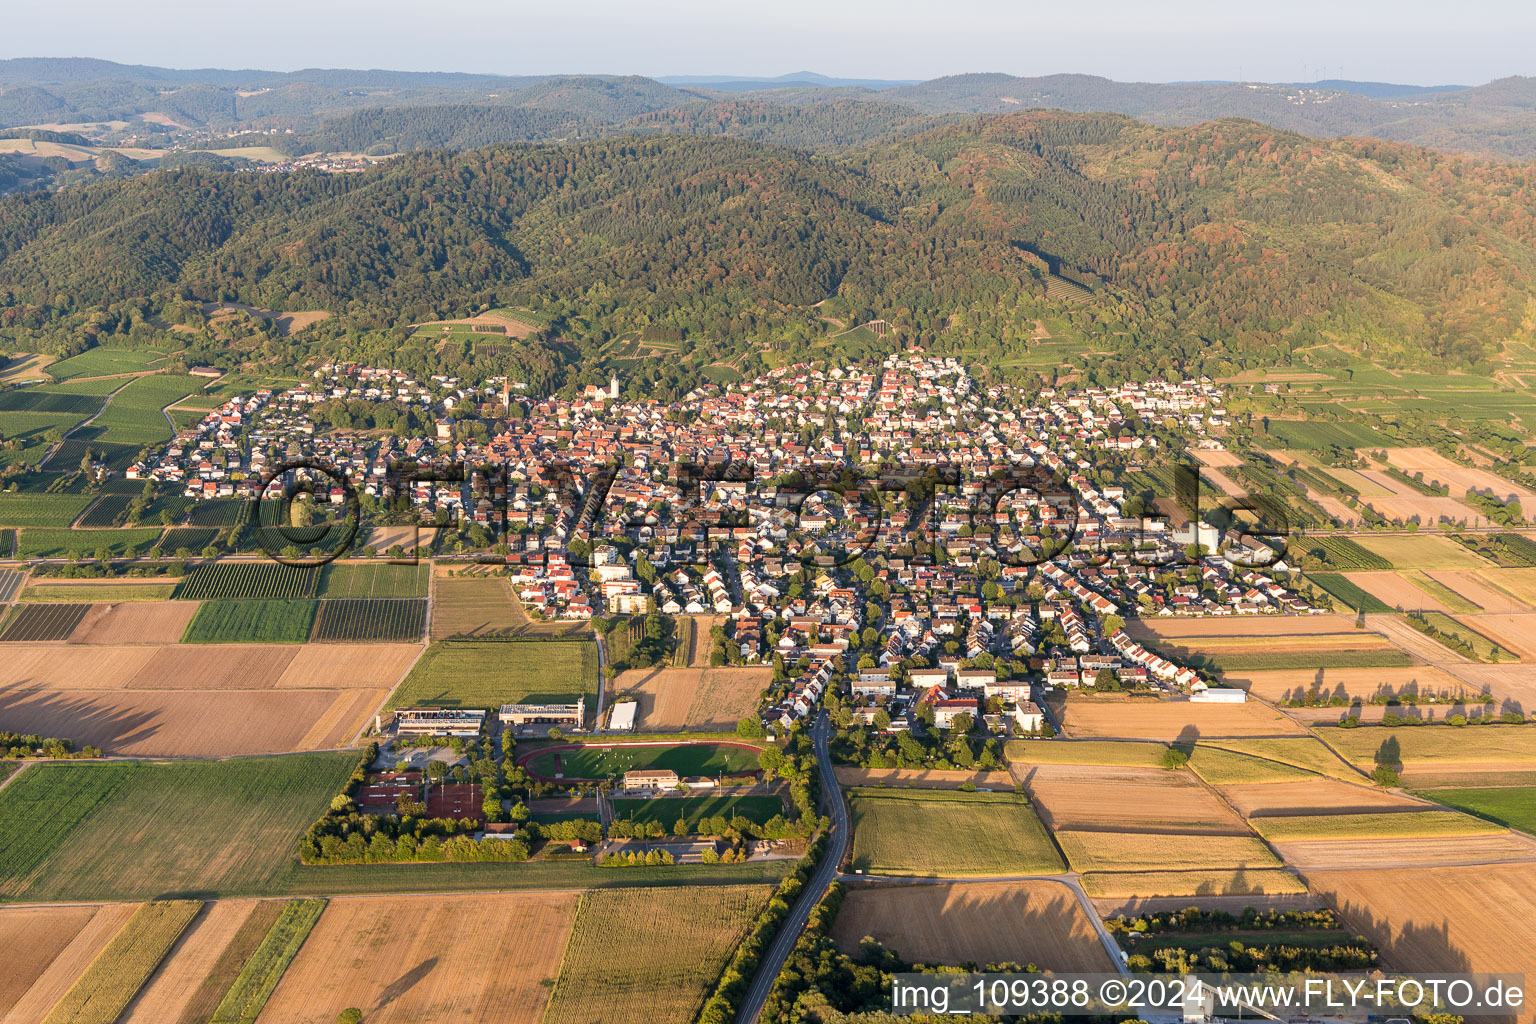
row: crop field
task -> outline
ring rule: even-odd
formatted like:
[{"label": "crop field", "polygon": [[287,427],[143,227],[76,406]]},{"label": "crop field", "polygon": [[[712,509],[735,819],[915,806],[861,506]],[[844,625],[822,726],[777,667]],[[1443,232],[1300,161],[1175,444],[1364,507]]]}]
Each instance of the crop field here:
[{"label": "crop field", "polygon": [[[0,1021],[9,1021],[11,1012],[40,978],[58,960],[61,966],[69,966],[60,958],[98,911],[94,906],[72,907],[0,907],[0,932],[9,937],[7,969],[0,977]],[[47,1010],[46,1005],[30,1014],[32,1019],[40,1018]],[[77,968],[65,984],[80,972]],[[90,957],[78,965],[83,968]]]},{"label": "crop field", "polygon": [[1536,661],[1536,614],[1523,613],[1519,614],[1487,614],[1458,617],[1464,628],[1456,630],[1469,639],[1468,634],[1474,630],[1479,634],[1497,642],[1524,661]]},{"label": "crop field", "polygon": [[1536,568],[1491,568],[1478,571],[1475,578],[1481,585],[1516,601],[1521,607],[1504,609],[1493,607],[1493,602],[1478,601],[1489,611],[1524,611],[1536,607]]},{"label": "crop field", "polygon": [[1315,774],[1291,765],[1203,745],[1197,745],[1192,752],[1189,764],[1191,769],[1200,779],[1213,786],[1250,783],[1278,783],[1303,779],[1319,779]]},{"label": "crop field", "polygon": [[1289,841],[1275,843],[1276,849],[1287,864],[1310,878],[1315,871],[1357,869],[1406,869],[1432,864],[1448,865],[1461,864],[1500,865],[1533,861],[1531,840],[1508,833],[1479,835]]},{"label": "crop field", "polygon": [[319,574],[319,569],[266,562],[217,562],[195,567],[176,589],[175,598],[194,600],[229,599],[305,598],[315,597]]},{"label": "crop field", "polygon": [[[180,1024],[184,1021],[207,1020],[234,977],[223,961],[227,952],[237,955],[242,952],[231,948],[257,915],[258,909],[270,909],[262,934],[283,905],[277,901],[221,900],[207,904],[132,1003],[131,1008],[119,1018],[119,1024]],[[209,1002],[203,995],[204,985],[218,986],[218,995]],[[253,943],[242,948],[247,957],[254,947]]]},{"label": "crop field", "polygon": [[156,444],[170,439],[174,433],[162,410],[197,390],[201,383],[189,376],[156,374],[134,379],[110,397],[104,409],[91,425],[106,431],[97,438],[104,442],[134,445]]},{"label": "crop field", "polygon": [[[1202,746],[1211,746],[1302,769],[1322,775],[1353,782],[1361,781],[1361,777],[1315,736],[1309,734],[1290,737],[1237,737],[1206,740],[1195,746],[1197,759]],[[1334,733],[1349,730],[1333,730],[1328,733],[1330,740]]]},{"label": "crop field", "polygon": [[1245,834],[1247,830],[1219,799],[1184,772],[1167,771],[1160,768],[1136,769],[1075,765],[1020,766],[1020,777],[1041,820],[1053,831],[1068,829],[1116,828],[1133,819],[1138,826],[1161,830]]},{"label": "crop field", "polygon": [[[74,377],[101,376],[139,372],[152,369],[167,357],[165,352],[151,349],[131,349],[93,348],[79,355],[52,364],[47,370],[55,379],[63,380]],[[120,386],[124,381],[116,381]]]},{"label": "crop field", "polygon": [[1477,611],[1476,607],[1467,602],[1458,595],[1419,572],[1420,571],[1379,571],[1352,573],[1346,577],[1348,582],[1363,590],[1389,609],[1442,611]]},{"label": "crop field", "polygon": [[308,639],[315,617],[317,601],[309,600],[264,599],[260,600],[203,601],[181,641],[190,644],[239,643],[303,643]]},{"label": "crop field", "polygon": [[1212,618],[1204,617],[1136,619],[1127,623],[1127,632],[1135,639],[1144,643],[1174,642],[1196,644],[1196,637],[1226,641],[1241,640],[1258,640],[1271,637],[1307,637],[1333,635],[1348,635],[1355,632],[1353,617],[1339,614],[1322,614],[1302,616],[1274,615],[1269,616]]},{"label": "crop field", "polygon": [[1451,811],[1420,810],[1419,811],[1273,816],[1253,818],[1249,822],[1261,836],[1274,843],[1353,838],[1358,839],[1383,839],[1497,834],[1503,831],[1502,827],[1469,815]]},{"label": "crop field", "polygon": [[1500,786],[1441,788],[1417,790],[1418,795],[1497,823],[1529,833],[1536,833],[1536,786]]},{"label": "crop field", "polygon": [[731,953],[747,932],[771,892],[766,887],[745,885],[596,889],[580,895],[575,918],[543,1019],[544,1024],[644,1024],[693,1020]]},{"label": "crop field", "polygon": [[24,493],[0,493],[0,525],[15,527],[68,527],[89,505],[94,499],[89,495],[66,494]]},{"label": "crop field", "polygon": [[312,899],[286,903],[215,1009],[210,1024],[254,1024],[289,966],[325,909],[326,900]]},{"label": "crop field", "polygon": [[1342,605],[1352,610],[1370,613],[1392,612],[1393,607],[1360,585],[1349,577],[1339,573],[1309,573],[1306,578],[1327,593]]},{"label": "crop field", "polygon": [[125,557],[131,551],[141,554],[156,543],[162,533],[158,528],[138,529],[80,530],[31,528],[20,531],[18,545],[18,558],[67,558],[73,552],[77,559],[95,557],[104,550],[114,557]]},{"label": "crop field", "polygon": [[660,797],[653,799],[613,799],[614,820],[629,820],[639,822],[657,821],[670,831],[679,818],[684,818],[691,832],[697,832],[699,821],[719,816],[728,819],[739,816],[761,824],[784,812],[783,802],[777,797],[757,795],[717,795],[690,797]]},{"label": "crop field", "polygon": [[910,963],[957,965],[965,963],[1035,965],[1047,971],[1097,973],[1112,969],[1092,923],[1077,899],[1066,886],[1048,881],[859,886],[847,891],[831,933],[843,951],[857,958],[861,940],[869,935]]},{"label": "crop field", "polygon": [[[1331,447],[1350,448],[1378,448],[1390,443],[1389,438],[1366,425],[1347,422],[1339,423],[1270,419],[1267,423],[1267,436],[1274,443],[1263,446],[1307,451]],[[1257,437],[1261,443],[1265,441],[1265,435],[1261,434]]]},{"label": "crop field", "polygon": [[1098,702],[1073,700],[1068,702],[1064,728],[1072,737],[1139,739],[1167,742],[1195,738],[1301,735],[1303,731],[1295,723],[1273,709],[1259,703],[1223,704],[1182,701],[1138,700]]},{"label": "crop field", "polygon": [[93,610],[72,638],[73,643],[104,645],[135,644],[173,644],[179,641],[199,607],[198,603],[161,600],[94,605]]},{"label": "crop field", "polygon": [[850,791],[853,832],[852,866],[872,874],[931,876],[1053,873],[1062,870],[1062,862],[1045,828],[1025,799],[1009,794],[967,794],[928,790],[895,791],[874,789]]},{"label": "crop field", "polygon": [[0,412],[21,412],[71,414],[84,419],[100,409],[103,403],[99,398],[85,395],[64,394],[32,389],[7,391],[0,394]]},{"label": "crop field", "polygon": [[1431,666],[1416,665],[1404,668],[1331,668],[1318,670],[1265,671],[1226,676],[1225,684],[1245,688],[1253,695],[1275,701],[1300,699],[1312,693],[1349,700],[1370,698],[1377,695],[1477,694],[1477,690],[1441,669]]},{"label": "crop field", "polygon": [[[1157,743],[1081,740],[1008,740],[1005,745],[1005,757],[1012,764],[1054,764],[1117,765],[1131,767],[1158,767],[1165,745]],[[1015,776],[1019,776],[1019,769],[1014,769]]]},{"label": "crop field", "polygon": [[294,858],[294,841],[327,805],[356,765],[357,753],[160,764],[141,762],[55,762],[33,766],[0,792],[0,899],[25,901],[147,899],[170,892],[204,892],[243,895],[262,890]]},{"label": "crop field", "polygon": [[48,603],[50,604],[20,604],[0,632],[0,642],[20,642],[29,643],[67,640],[91,608],[89,604]]},{"label": "crop field", "polygon": [[312,637],[314,642],[337,641],[419,642],[425,632],[427,605],[426,600],[390,599],[323,599],[318,601]]},{"label": "crop field", "polygon": [[380,555],[384,555],[394,547],[399,546],[409,555],[418,547],[430,549],[434,543],[438,529],[430,526],[404,525],[374,526],[360,532],[357,542],[358,549],[364,546],[373,547]]},{"label": "crop field", "polygon": [[1314,562],[1322,563],[1328,568],[1339,570],[1378,570],[1390,568],[1390,564],[1386,558],[1366,548],[1346,537],[1325,536],[1301,538],[1293,542],[1292,549],[1302,554],[1309,569],[1315,568]]},{"label": "crop field", "polygon": [[1166,833],[1063,830],[1054,833],[1072,868],[1079,871],[1168,871],[1213,868],[1278,868],[1281,864],[1257,837],[1237,835],[1217,836],[1192,833]]},{"label": "crop field", "polygon": [[1530,949],[1536,946],[1536,863],[1504,864],[1495,870],[1477,866],[1353,871],[1308,872],[1310,885],[1336,909],[1352,929],[1366,936],[1380,948],[1384,962],[1395,970],[1425,972],[1444,970],[1453,963],[1458,971],[1491,972],[1527,969]]},{"label": "crop field", "polygon": [[[18,599],[16,594],[22,587],[26,579],[26,574],[22,571],[7,569],[0,569],[0,602],[10,602]],[[4,543],[8,538],[10,531],[2,531],[0,535],[0,551],[8,551],[8,546]]]},{"label": "crop field", "polygon": [[[637,723],[645,731],[665,731],[679,729],[732,730],[739,719],[756,712],[761,694],[772,678],[772,668],[652,668],[626,670],[615,679],[611,689],[615,697],[633,697],[638,704]],[[610,659],[617,657],[610,648]]]},{"label": "crop field", "polygon": [[1234,895],[1293,895],[1307,892],[1307,887],[1297,876],[1286,870],[1271,868],[1249,869],[1240,868],[1176,871],[1130,872],[1095,872],[1082,875],[1081,884],[1088,895],[1096,899],[1215,896]]},{"label": "crop field", "polygon": [[1393,466],[1411,476],[1421,472],[1426,480],[1433,480],[1449,485],[1451,496],[1459,496],[1473,490],[1491,494],[1503,500],[1513,497],[1527,498],[1532,496],[1531,491],[1487,470],[1466,466],[1451,460],[1428,448],[1408,448],[1386,449],[1387,460]]},{"label": "crop field", "polygon": [[47,462],[48,470],[70,471],[77,468],[87,454],[110,469],[121,473],[132,463],[144,446],[103,442],[94,436],[99,428],[81,428],[72,436],[61,443]]},{"label": "crop field", "polygon": [[[262,1019],[292,1024],[333,1024],[339,1009],[352,1006],[362,1009],[369,1024],[462,1020],[517,1024],[539,1024],[576,917],[576,893],[527,893],[331,900],[268,1000]],[[516,970],[503,969],[515,960]],[[411,983],[401,987],[402,974]]]},{"label": "crop field", "polygon": [[592,641],[447,641],[433,644],[390,698],[389,708],[418,706],[495,708],[504,703],[574,703],[580,696],[597,693],[597,649]]},{"label": "crop field", "polygon": [[833,770],[840,786],[862,788],[880,787],[955,790],[967,782],[986,790],[1011,790],[1015,781],[1008,771],[920,769],[869,769],[848,765],[836,765]]},{"label": "crop field", "polygon": [[275,685],[278,689],[295,688],[375,688],[387,691],[402,677],[420,650],[420,645],[334,644],[301,646],[277,678]]},{"label": "crop field", "polygon": [[[1303,780],[1254,783],[1221,784],[1221,793],[1240,813],[1249,818],[1305,816],[1327,813],[1336,815],[1373,814],[1398,811],[1421,812],[1426,809],[1424,803],[1366,784],[1354,784],[1308,775]],[[1197,748],[1196,761],[1205,753]]]},{"label": "crop field", "polygon": [[1428,534],[1368,534],[1356,538],[1361,546],[1387,560],[1391,568],[1431,570],[1480,568],[1488,564],[1484,559],[1456,542],[1445,537]]},{"label": "crop field", "polygon": [[[52,937],[43,935],[32,936],[33,942],[8,946],[8,952],[12,953],[7,981],[19,965],[23,973],[16,979],[16,997],[7,1014],[0,1018],[7,1024],[33,1024],[42,1020],[62,998],[137,910],[133,904],[113,904],[97,908],[88,908],[84,920],[71,916],[61,922],[66,931],[74,931],[57,944],[58,953],[45,963],[35,955],[53,945]],[[19,908],[6,913],[24,913]],[[0,1010],[7,1009],[1,1002]]]},{"label": "crop field", "polygon": [[318,595],[323,598],[404,598],[425,599],[428,595],[431,564],[424,562],[414,566],[385,563],[352,563],[332,562],[322,567]]},{"label": "crop field", "polygon": [[239,521],[242,514],[248,514],[249,500],[229,498],[193,502],[188,515],[188,525],[193,527],[218,528],[230,526]]},{"label": "crop field", "polygon": [[211,528],[183,527],[168,528],[160,539],[159,545],[167,556],[184,552],[194,555],[200,554],[204,548],[215,545],[219,539],[219,531]]},{"label": "crop field", "polygon": [[558,768],[565,778],[601,779],[644,768],[671,769],[681,776],[737,774],[758,770],[759,764],[759,749],[746,745],[703,743],[674,745],[654,743],[647,744],[605,745],[587,744],[544,751],[519,759],[532,774],[553,778]]},{"label": "crop field", "polygon": [[194,900],[148,902],[143,903],[44,1020],[43,1024],[113,1024],[201,909],[203,904]]},{"label": "crop field", "polygon": [[441,578],[436,581],[432,625],[433,638],[509,635],[528,625],[528,619],[514,600],[506,579],[501,577],[479,577],[475,578]]},{"label": "crop field", "polygon": [[1407,767],[1440,767],[1453,763],[1505,762],[1536,763],[1536,725],[1487,725],[1457,728],[1449,726],[1427,726],[1404,728],[1363,727],[1354,729],[1323,728],[1318,731],[1326,741],[1356,765],[1374,765],[1379,752]]}]

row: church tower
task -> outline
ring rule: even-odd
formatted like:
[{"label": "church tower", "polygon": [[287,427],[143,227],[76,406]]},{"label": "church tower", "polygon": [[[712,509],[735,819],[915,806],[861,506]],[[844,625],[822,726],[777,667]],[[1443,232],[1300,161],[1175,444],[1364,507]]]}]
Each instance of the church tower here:
[{"label": "church tower", "polygon": [[615,371],[611,377],[609,390],[611,400],[617,400],[620,392],[620,388],[616,373]]}]

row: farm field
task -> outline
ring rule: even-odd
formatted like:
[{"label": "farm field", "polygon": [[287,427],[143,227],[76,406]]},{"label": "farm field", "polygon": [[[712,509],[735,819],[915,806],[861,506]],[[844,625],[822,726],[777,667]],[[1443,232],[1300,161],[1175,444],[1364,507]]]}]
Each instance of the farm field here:
[{"label": "farm field", "polygon": [[1318,731],[1328,743],[1357,765],[1372,765],[1384,744],[1391,744],[1396,752],[1397,761],[1407,767],[1444,767],[1451,763],[1507,762],[1536,763],[1536,725],[1488,725],[1471,727],[1431,726],[1400,728],[1363,727],[1357,729],[1323,728]]},{"label": "farm field", "polygon": [[[6,923],[32,921],[32,932],[24,936],[32,941],[9,945],[10,959],[6,979],[0,983],[0,1024],[36,1024],[43,1019],[94,961],[137,909],[133,904],[120,903],[97,907],[69,908],[0,908]],[[48,932],[40,934],[39,919],[62,929],[58,934]],[[48,916],[41,919],[31,916],[42,909]]]},{"label": "farm field", "polygon": [[325,909],[326,900],[312,899],[286,903],[220,1000],[209,1024],[254,1024],[289,966]]},{"label": "farm field", "polygon": [[81,558],[95,557],[104,550],[115,557],[126,556],[130,549],[141,554],[154,545],[162,534],[160,528],[89,530],[52,529],[28,528],[20,531],[17,547],[17,556],[21,558],[67,558],[72,552]]},{"label": "farm field", "polygon": [[1492,639],[1523,660],[1536,660],[1536,614],[1520,614],[1498,614],[1460,615],[1455,618],[1467,628],[1457,630],[1465,636],[1474,631]]},{"label": "farm field", "polygon": [[1271,761],[1350,782],[1360,781],[1361,776],[1329,749],[1327,745],[1315,736],[1309,734],[1290,737],[1225,738],[1209,740],[1197,745],[1195,757],[1199,758],[1201,746],[1215,747]]},{"label": "farm field", "polygon": [[[220,961],[261,903],[248,900],[219,900],[205,905],[202,913],[192,921],[185,934],[135,1000],[130,1010],[118,1019],[123,1024],[180,1024],[184,1013],[194,1010],[193,1001],[200,993],[205,981],[222,982],[225,988],[232,979],[220,969]],[[273,902],[270,907],[275,911],[282,904]],[[214,1006],[206,1006],[206,1013],[211,1014]]]},{"label": "farm field", "polygon": [[[1454,610],[1446,601],[1436,596],[1423,586],[1419,585],[1405,573],[1393,571],[1371,571],[1348,574],[1348,581],[1375,598],[1388,609],[1417,610],[1429,610],[1447,613]],[[1449,596],[1452,601],[1459,600],[1453,592]],[[1426,578],[1427,583],[1434,583]]]},{"label": "farm field", "polygon": [[670,831],[679,817],[686,821],[691,831],[698,832],[698,823],[703,819],[718,817],[729,819],[740,816],[761,824],[784,812],[783,801],[774,795],[723,795],[688,797],[660,797],[653,799],[615,799],[611,801],[615,820],[629,820],[637,822],[657,821]]},{"label": "farm field", "polygon": [[19,527],[67,528],[81,515],[93,500],[92,496],[71,494],[3,493],[0,497],[0,526]]},{"label": "farm field", "polygon": [[1425,572],[1418,569],[1401,573],[1404,578],[1417,587],[1451,612],[1474,614],[1483,610],[1480,606],[1464,597],[1455,590],[1433,578]]},{"label": "farm field", "polygon": [[294,841],[328,804],[358,762],[357,753],[163,764],[136,762],[36,764],[0,792],[0,899],[26,901],[144,899],[170,892],[200,892],[243,895],[262,890],[294,858]]},{"label": "farm field", "polygon": [[1355,633],[1353,616],[1334,614],[1300,616],[1278,615],[1251,617],[1210,618],[1206,617],[1133,619],[1127,622],[1126,632],[1142,643],[1188,640],[1205,637],[1227,640],[1309,636],[1334,634],[1346,636]]},{"label": "farm field", "polygon": [[1010,794],[965,794],[921,790],[897,791],[873,789],[849,791],[853,831],[852,866],[872,874],[949,876],[1061,872],[1063,865],[1042,822],[1024,799]]},{"label": "farm field", "polygon": [[308,639],[314,621],[317,601],[307,600],[261,599],[238,601],[211,600],[202,602],[181,641],[188,644],[260,643],[302,643]]},{"label": "farm field", "polygon": [[[1513,610],[1522,611],[1536,608],[1536,568],[1490,568],[1478,570],[1475,578],[1482,584],[1504,594],[1524,606]],[[1488,610],[1495,610],[1490,603],[1479,602]]]},{"label": "farm field", "polygon": [[[0,603],[13,601],[18,599],[18,593],[22,588],[26,578],[24,572],[8,569],[0,569]],[[8,553],[11,531],[0,531],[0,552]]]},{"label": "farm field", "polygon": [[439,578],[434,581],[434,603],[432,621],[432,636],[434,640],[453,637],[508,635],[527,625],[529,620],[514,600],[506,579],[499,577]]},{"label": "farm field", "polygon": [[1010,791],[1014,784],[1014,778],[1006,771],[918,769],[867,769],[849,765],[836,765],[833,772],[841,786],[858,788],[888,786],[896,788],[937,789],[956,789],[966,781],[982,789]]},{"label": "farm field", "polygon": [[1004,752],[1016,779],[1020,777],[1021,765],[1044,764],[1120,765],[1131,767],[1159,767],[1165,744],[1146,742],[1087,740],[1042,740],[1036,741],[1010,740],[1005,743]]},{"label": "farm field", "polygon": [[425,631],[428,604],[425,600],[356,598],[352,599],[323,599],[317,602],[318,610],[315,616],[312,638],[314,642],[345,641],[401,642],[419,642]]},{"label": "farm field", "polygon": [[158,901],[141,904],[118,933],[44,1019],[43,1024],[113,1024],[203,906],[198,900]]},{"label": "farm field", "polygon": [[1108,957],[1088,916],[1070,889],[1060,883],[1045,881],[870,886],[852,888],[846,893],[831,934],[843,951],[857,958],[861,939],[870,935],[909,962],[956,965],[971,962],[981,965],[1000,963],[1033,964],[1050,971],[1098,973],[1111,971]]},{"label": "farm field", "polygon": [[1020,778],[1040,819],[1051,831],[1119,827],[1131,819],[1140,827],[1168,831],[1186,831],[1247,835],[1247,828],[1219,800],[1185,772],[1072,765],[1036,765],[1020,771]]},{"label": "farm field", "polygon": [[417,547],[430,549],[434,543],[438,528],[424,526],[404,525],[402,526],[379,526],[371,527],[361,533],[357,542],[359,547],[372,547],[383,556],[395,546],[400,546],[408,555]]},{"label": "farm field", "polygon": [[1536,833],[1536,786],[1499,786],[1425,789],[1417,791],[1419,795],[1446,805],[1528,833]]},{"label": "farm field", "polygon": [[[1485,613],[1519,613],[1531,610],[1530,606],[1481,577],[1483,573],[1498,573],[1508,570],[1489,570],[1471,571],[1429,571],[1425,575],[1447,587],[1465,599],[1477,605]],[[1491,579],[1498,579],[1496,574]]]},{"label": "farm field", "polygon": [[1116,738],[1153,740],[1169,742],[1183,738],[1198,738],[1303,735],[1299,726],[1273,709],[1258,703],[1226,704],[1208,704],[1185,701],[1137,700],[1116,701],[1072,700],[1068,702],[1064,725],[1066,733],[1075,738]]},{"label": "farm field", "polygon": [[493,708],[508,702],[547,703],[574,703],[577,698],[597,692],[597,651],[593,641],[555,641],[450,641],[434,643],[390,698],[389,708],[420,706]]},{"label": "farm field", "polygon": [[75,938],[98,910],[94,906],[73,907],[0,907],[0,932],[9,937],[7,970],[0,978],[0,1021],[5,1021],[12,1009],[44,972]]},{"label": "farm field", "polygon": [[175,593],[175,598],[188,600],[306,598],[315,596],[319,575],[319,569],[266,562],[216,562],[195,567],[182,581]]},{"label": "farm field", "polygon": [[1493,835],[1288,841],[1276,843],[1276,849],[1287,864],[1310,878],[1314,871],[1378,868],[1401,869],[1445,865],[1487,865],[1529,862],[1536,858],[1536,848],[1529,839],[1505,833]]},{"label": "farm field", "polygon": [[[460,1020],[539,1024],[575,919],[576,893],[531,893],[513,895],[409,896],[381,899],[332,899],[270,997],[258,1021],[285,1024],[333,1024],[340,1009],[356,1005],[370,1024]],[[402,975],[412,982],[399,991]],[[515,960],[517,970],[501,969]]]},{"label": "farm field", "polygon": [[1061,830],[1054,833],[1072,868],[1079,871],[1164,871],[1216,868],[1273,868],[1281,865],[1259,839],[1250,835],[1211,836],[1205,834]]},{"label": "farm field", "polygon": [[1215,869],[1178,871],[1128,872],[1092,872],[1082,876],[1081,883],[1087,894],[1095,899],[1257,895],[1286,895],[1307,893],[1306,885],[1292,873],[1281,869],[1262,868],[1258,869]]},{"label": "farm field", "polygon": [[1465,466],[1451,460],[1427,447],[1386,449],[1388,463],[1411,476],[1421,472],[1425,479],[1447,484],[1453,497],[1458,497],[1472,490],[1493,494],[1501,500],[1507,500],[1512,497],[1528,498],[1533,496],[1531,491],[1487,470]]},{"label": "farm field", "polygon": [[1536,947],[1536,863],[1502,865],[1496,870],[1474,867],[1452,867],[1389,871],[1309,871],[1308,882],[1338,911],[1350,927],[1371,939],[1380,948],[1384,962],[1395,970],[1429,972],[1455,965],[1455,970],[1491,972],[1536,970],[1531,950]]},{"label": "farm field", "polygon": [[584,745],[546,751],[520,757],[518,761],[532,773],[546,777],[554,777],[557,766],[566,778],[603,779],[642,768],[671,769],[681,776],[737,774],[755,771],[759,766],[759,749],[748,745],[701,743],[678,745],[652,743],[619,745]]},{"label": "farm field", "polygon": [[174,588],[175,583],[106,583],[98,584],[45,582],[34,579],[16,599],[23,602],[104,602],[159,601],[168,600]]},{"label": "farm field", "polygon": [[1257,783],[1275,784],[1304,779],[1319,779],[1315,774],[1292,765],[1199,744],[1192,750],[1189,766],[1193,773],[1206,783],[1218,787],[1234,784]]},{"label": "farm field", "polygon": [[67,640],[92,607],[88,604],[51,603],[18,605],[0,632],[0,642],[34,643]]},{"label": "farm field", "polygon": [[738,885],[653,888],[616,888],[591,890],[580,895],[574,922],[542,1024],[654,1024],[661,1021],[692,1021],[731,953],[745,935],[771,892],[763,886]]},{"label": "farm field", "polygon": [[275,687],[279,689],[298,688],[320,688],[369,689],[383,696],[384,690],[392,686],[403,676],[422,649],[421,645],[390,645],[330,643],[322,645],[307,645],[300,647],[276,680]]},{"label": "farm field", "polygon": [[1363,547],[1387,560],[1393,568],[1430,570],[1449,569],[1467,569],[1487,566],[1487,562],[1475,553],[1450,539],[1430,534],[1367,534],[1353,538]]},{"label": "farm field", "polygon": [[1487,834],[1501,834],[1501,827],[1469,815],[1448,811],[1420,810],[1413,812],[1365,812],[1259,817],[1250,820],[1250,824],[1266,839],[1276,843],[1351,838],[1383,839]]},{"label": "farm field", "polygon": [[337,562],[326,564],[321,570],[318,595],[323,598],[413,598],[422,599],[427,598],[431,564],[425,562],[415,565],[400,565],[376,562],[360,563]]},{"label": "farm field", "polygon": [[1315,815],[1324,812],[1341,815],[1360,814],[1376,814],[1393,811],[1418,812],[1426,809],[1423,803],[1368,785],[1357,785],[1308,775],[1304,781],[1221,785],[1222,795],[1243,815],[1250,818]]},{"label": "farm field", "polygon": [[1330,668],[1312,671],[1299,670],[1253,672],[1226,676],[1224,683],[1246,689],[1253,695],[1272,701],[1300,699],[1311,693],[1342,697],[1348,701],[1356,699],[1368,700],[1379,693],[1388,695],[1449,693],[1476,696],[1478,690],[1440,668],[1424,665],[1402,668]]},{"label": "farm field", "polygon": [[[88,350],[84,353],[52,364],[48,369],[49,374],[58,380],[87,376],[103,376],[139,372],[152,369],[166,357],[167,352],[150,349],[118,349],[101,347]],[[115,383],[120,385],[126,381],[120,380]]]},{"label": "farm field", "polygon": [[173,644],[179,642],[200,606],[197,602],[161,600],[94,605],[92,611],[69,638],[72,643],[99,645],[137,644]]},{"label": "farm field", "polygon": [[162,410],[197,390],[201,385],[197,379],[189,376],[156,374],[134,379],[112,394],[105,408],[92,423],[92,427],[105,431],[93,439],[116,444],[139,445],[155,444],[171,439],[173,432]]},{"label": "farm field", "polygon": [[626,670],[615,679],[612,688],[614,697],[634,697],[639,706],[636,720],[640,729],[647,731],[666,731],[680,729],[731,730],[740,718],[757,712],[760,694],[772,679],[772,668],[652,668]]},{"label": "farm field", "polygon": [[[1341,605],[1346,609],[1371,613],[1392,612],[1393,606],[1369,590],[1351,576],[1333,572],[1313,572],[1306,575],[1306,579],[1325,592],[1336,602],[1335,609]],[[1387,575],[1396,575],[1387,570]]]}]

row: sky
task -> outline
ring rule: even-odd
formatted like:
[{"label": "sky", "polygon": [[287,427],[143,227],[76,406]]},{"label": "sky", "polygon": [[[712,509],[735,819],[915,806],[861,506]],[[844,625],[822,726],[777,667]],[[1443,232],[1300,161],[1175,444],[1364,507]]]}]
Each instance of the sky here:
[{"label": "sky", "polygon": [[1456,5],[1420,0],[1106,0],[1067,4],[1034,0],[783,0],[734,3],[715,0],[569,0],[534,4],[523,0],[265,0],[255,5],[190,0],[6,0],[0,56],[86,56],[137,64],[282,70],[316,67],[524,74],[575,73],[776,75],[805,69],[839,77],[926,79],[956,73],[999,71],[1019,75],[1086,72],[1125,81],[1229,80],[1298,81],[1338,78],[1420,84],[1476,84],[1513,74],[1536,75],[1536,5],[1526,0],[1466,0]]}]

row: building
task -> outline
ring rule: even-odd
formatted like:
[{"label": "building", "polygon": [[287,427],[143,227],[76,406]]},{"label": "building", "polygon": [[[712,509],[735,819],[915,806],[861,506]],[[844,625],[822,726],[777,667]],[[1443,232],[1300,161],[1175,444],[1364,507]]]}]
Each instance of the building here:
[{"label": "building", "polygon": [[680,779],[676,772],[665,769],[639,769],[628,771],[624,775],[624,789],[629,790],[662,789],[674,789],[679,785]]},{"label": "building", "polygon": [[1197,687],[1190,697],[1191,702],[1212,703],[1244,703],[1246,699],[1246,691],[1236,688],[1214,687]]},{"label": "building", "polygon": [[610,731],[632,732],[635,728],[638,704],[634,701],[627,701],[613,705],[610,713],[609,726]]},{"label": "building", "polygon": [[1019,702],[1013,713],[1014,721],[1023,732],[1034,732],[1040,729],[1044,722],[1043,711],[1032,701],[1025,700]]},{"label": "building", "polygon": [[477,737],[480,733],[486,712],[478,709],[446,709],[433,707],[400,708],[395,712],[398,736],[452,736],[466,738]]},{"label": "building", "polygon": [[502,725],[516,727],[535,724],[570,726],[579,729],[584,725],[584,702],[569,705],[559,704],[502,704],[497,716]]}]

